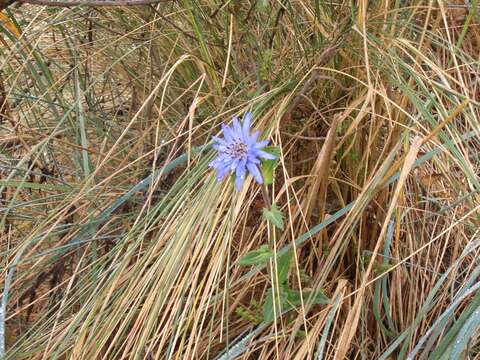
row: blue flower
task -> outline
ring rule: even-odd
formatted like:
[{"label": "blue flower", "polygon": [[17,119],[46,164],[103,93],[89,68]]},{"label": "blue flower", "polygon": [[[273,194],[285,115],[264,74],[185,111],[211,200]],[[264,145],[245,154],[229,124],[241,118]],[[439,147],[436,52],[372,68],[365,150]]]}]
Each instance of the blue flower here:
[{"label": "blue flower", "polygon": [[228,173],[235,173],[236,178],[235,183],[236,190],[240,191],[246,176],[247,171],[252,175],[259,184],[263,183],[262,175],[257,165],[260,164],[260,158],[273,160],[277,157],[262,150],[269,142],[268,140],[256,141],[261,132],[257,131],[250,136],[250,129],[252,117],[251,113],[247,112],[244,117],[243,124],[241,124],[236,116],[233,117],[233,127],[222,124],[224,138],[213,137],[214,143],[213,147],[218,151],[217,157],[208,165],[216,170],[216,175],[217,181],[223,180]]}]

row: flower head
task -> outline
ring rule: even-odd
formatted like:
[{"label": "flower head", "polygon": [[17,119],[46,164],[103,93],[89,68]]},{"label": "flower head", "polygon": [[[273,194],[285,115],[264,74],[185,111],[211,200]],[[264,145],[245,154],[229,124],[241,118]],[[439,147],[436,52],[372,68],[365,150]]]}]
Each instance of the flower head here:
[{"label": "flower head", "polygon": [[224,138],[212,137],[215,143],[213,146],[217,151],[219,155],[208,165],[216,170],[217,174],[217,181],[221,181],[229,173],[235,173],[235,188],[240,191],[246,176],[247,171],[252,175],[259,184],[263,184],[263,177],[257,165],[260,164],[260,158],[274,160],[275,156],[262,150],[269,142],[268,140],[256,141],[261,132],[257,131],[251,135],[250,130],[252,114],[248,111],[244,117],[242,125],[236,116],[233,117],[233,126],[222,124]]}]

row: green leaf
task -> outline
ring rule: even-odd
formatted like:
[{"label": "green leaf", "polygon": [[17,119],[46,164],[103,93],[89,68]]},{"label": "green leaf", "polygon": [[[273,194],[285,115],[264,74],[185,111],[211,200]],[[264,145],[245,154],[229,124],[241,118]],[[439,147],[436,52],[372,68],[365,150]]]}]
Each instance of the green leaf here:
[{"label": "green leaf", "polygon": [[285,284],[287,280],[291,261],[293,253],[291,250],[277,258],[277,272],[278,280],[281,285]]},{"label": "green leaf", "polygon": [[307,300],[312,302],[312,304],[322,305],[323,304],[330,304],[330,299],[320,290],[316,290],[318,291],[310,292],[312,291],[307,291],[303,292],[303,298]]},{"label": "green leaf", "polygon": [[275,319],[275,315],[278,317],[281,313],[289,308],[287,296],[284,287],[280,286],[275,292],[275,308],[274,305],[274,296],[272,288],[268,289],[266,296],[265,302],[263,308],[263,322],[271,322]]},{"label": "green leaf", "polygon": [[[281,285],[275,292],[275,308],[274,305],[274,297],[272,288],[268,289],[263,308],[263,320],[266,322],[270,322],[274,320],[276,314],[277,316],[282,313],[301,305],[301,301],[300,292],[290,289],[286,285]],[[324,295],[322,291],[317,291],[313,292],[309,291],[303,291],[303,299],[305,303],[309,301],[313,304],[329,304],[330,302],[328,298]]]},{"label": "green leaf", "polygon": [[273,321],[274,317],[273,299],[273,295],[271,287],[267,292],[266,297],[263,308],[263,321],[265,322],[269,322]]},{"label": "green leaf", "polygon": [[286,290],[288,303],[293,307],[296,306],[301,305],[301,301],[300,292],[290,289],[287,288]]},{"label": "green leaf", "polygon": [[[324,295],[322,291],[313,291],[315,292],[307,291],[302,292],[304,302],[309,302],[310,300],[312,304],[329,304],[330,302],[327,296]],[[286,289],[287,299],[291,306],[297,306],[301,305],[301,301],[300,292],[295,290],[290,289]]]},{"label": "green leaf", "polygon": [[267,245],[262,245],[259,249],[253,250],[244,255],[243,257],[239,259],[238,264],[243,266],[252,265],[264,264],[265,263],[272,257],[273,253],[268,247]]},{"label": "green leaf", "polygon": [[268,221],[281,230],[285,229],[284,228],[284,219],[283,214],[278,208],[276,204],[273,204],[270,210],[269,210],[265,208],[263,210],[263,217]]},{"label": "green leaf", "polygon": [[279,162],[280,152],[280,148],[273,146],[269,146],[262,149],[264,151],[277,157],[273,160],[261,159],[261,169],[264,182],[265,185],[273,184],[274,174],[274,170],[277,166]]}]

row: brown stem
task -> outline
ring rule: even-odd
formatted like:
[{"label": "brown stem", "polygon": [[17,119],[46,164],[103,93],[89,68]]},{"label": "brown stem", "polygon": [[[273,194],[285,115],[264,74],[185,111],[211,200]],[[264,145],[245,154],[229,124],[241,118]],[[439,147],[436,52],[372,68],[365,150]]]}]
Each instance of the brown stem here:
[{"label": "brown stem", "polygon": [[267,189],[266,185],[262,185],[261,188],[262,192],[262,196],[268,210],[270,211],[271,209],[271,201],[270,197],[268,193],[268,189]]}]

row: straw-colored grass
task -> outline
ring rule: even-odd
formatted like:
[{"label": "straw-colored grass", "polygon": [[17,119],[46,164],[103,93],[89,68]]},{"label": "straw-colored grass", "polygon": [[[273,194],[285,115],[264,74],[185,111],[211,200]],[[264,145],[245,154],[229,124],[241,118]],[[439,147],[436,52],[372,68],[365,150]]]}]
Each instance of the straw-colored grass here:
[{"label": "straw-colored grass", "polygon": [[[480,40],[478,2],[448,1],[244,1],[180,0],[149,7],[112,8],[52,8],[28,6],[13,7],[2,15],[0,61],[0,242],[1,264],[0,357],[7,359],[459,359],[479,357],[480,296],[479,231]],[[254,112],[254,127],[282,151],[274,182],[267,190],[286,218],[283,232],[262,218],[262,208],[266,206],[260,187],[249,178],[239,194],[228,180],[218,183],[208,164],[215,154],[209,145],[220,124],[247,111]],[[238,261],[264,244],[275,254],[259,265],[243,266]],[[296,302],[273,301],[288,290],[300,295]],[[328,304],[306,294],[324,294]]]}]

